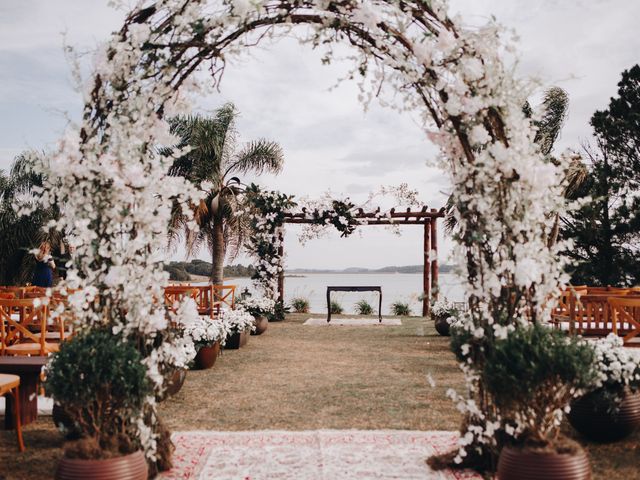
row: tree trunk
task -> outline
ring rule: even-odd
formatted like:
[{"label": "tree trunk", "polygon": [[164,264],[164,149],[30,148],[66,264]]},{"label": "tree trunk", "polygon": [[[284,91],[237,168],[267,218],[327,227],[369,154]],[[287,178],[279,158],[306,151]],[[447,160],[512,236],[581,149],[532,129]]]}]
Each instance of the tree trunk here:
[{"label": "tree trunk", "polygon": [[613,234],[611,225],[609,207],[610,209],[610,188],[609,181],[611,173],[607,154],[603,153],[604,171],[604,177],[600,185],[602,189],[602,234],[603,232],[602,259],[601,270],[600,268],[602,286],[613,285],[616,283],[617,277],[614,266],[614,249],[612,244]]},{"label": "tree trunk", "polygon": [[221,220],[217,220],[213,226],[212,243],[212,263],[211,282],[214,284],[223,284],[223,269],[225,253],[224,232],[223,222]]}]

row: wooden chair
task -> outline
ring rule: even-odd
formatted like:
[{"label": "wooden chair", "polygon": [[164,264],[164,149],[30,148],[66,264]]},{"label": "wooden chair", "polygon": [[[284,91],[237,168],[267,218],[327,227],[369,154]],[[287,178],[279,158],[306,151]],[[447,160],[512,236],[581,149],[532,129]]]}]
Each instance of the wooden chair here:
[{"label": "wooden chair", "polygon": [[608,286],[606,287],[587,287],[587,295],[626,295],[632,292],[632,288],[624,288]]},{"label": "wooden chair", "polygon": [[24,452],[25,448],[23,440],[20,415],[20,397],[19,392],[20,378],[18,375],[4,374],[0,374],[0,396],[4,396],[6,401],[6,396],[11,396],[13,401],[14,409],[14,420],[17,440],[19,451]]},{"label": "wooden chair", "polygon": [[[229,308],[234,309],[235,307],[235,295],[236,285],[212,285],[213,300],[220,303],[220,307],[223,304],[227,305]],[[226,294],[224,290],[228,290]]]},{"label": "wooden chair", "polygon": [[3,287],[3,292],[8,293],[13,293],[16,299],[20,299],[24,298],[25,293],[30,292],[41,291],[45,292],[43,291],[47,290],[40,287],[28,285],[26,286],[7,286]]},{"label": "wooden chair", "polygon": [[567,327],[571,331],[573,331],[573,324],[571,320],[572,313],[575,309],[576,300],[587,293],[587,286],[570,286],[562,290],[558,303],[551,312],[552,324],[555,328],[563,329],[563,327]]},{"label": "wooden chair", "polygon": [[213,319],[219,310],[220,302],[215,300],[212,287],[211,285],[174,285],[165,287],[164,296],[165,304],[169,309],[174,310],[176,303],[180,302],[187,296],[193,299],[196,303],[200,315],[208,315]]},{"label": "wooden chair", "polygon": [[72,336],[73,332],[67,330],[67,326],[72,324],[69,313],[65,311],[66,307],[67,297],[53,291],[50,297],[44,296],[37,292],[26,292],[24,298],[31,299],[39,298],[43,302],[48,303],[48,318],[52,317],[51,312],[56,311],[61,305],[63,309],[63,312],[55,316],[52,324],[47,324],[46,341],[61,342],[65,340],[65,338]]},{"label": "wooden chair", "polygon": [[171,286],[165,287],[164,292],[164,301],[167,308],[175,312],[176,305],[182,302],[186,298],[191,298],[198,303],[198,293],[194,287],[180,285],[182,286]]},{"label": "wooden chair", "polygon": [[632,339],[640,334],[640,298],[634,298],[630,296],[623,298],[609,298],[608,301],[612,314],[613,332],[617,335],[622,336],[624,344],[628,345]]},{"label": "wooden chair", "polygon": [[48,306],[37,299],[0,299],[0,355],[36,355],[45,356],[51,353],[58,351],[59,345],[46,341]]}]

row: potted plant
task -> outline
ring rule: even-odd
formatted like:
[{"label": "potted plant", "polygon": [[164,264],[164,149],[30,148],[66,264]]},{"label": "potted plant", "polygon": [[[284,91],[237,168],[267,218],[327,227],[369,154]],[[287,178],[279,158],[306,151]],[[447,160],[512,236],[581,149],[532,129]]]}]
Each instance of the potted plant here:
[{"label": "potted plant", "polygon": [[459,313],[454,304],[448,301],[446,297],[442,300],[435,301],[431,306],[430,313],[431,318],[433,319],[436,330],[441,336],[450,336],[450,326],[452,321],[456,319]]},{"label": "potted plant", "polygon": [[573,402],[568,417],[570,423],[577,431],[587,438],[595,441],[606,442],[619,440],[627,436],[640,427],[640,359],[630,354],[629,350],[624,347],[622,339],[615,334],[610,335],[593,343],[595,350],[595,360],[594,367],[598,375],[591,390]]},{"label": "potted plant", "polygon": [[290,307],[286,306],[282,300],[277,300],[274,307],[273,311],[267,315],[268,322],[276,322],[285,320],[286,314],[290,313]]},{"label": "potted plant", "polygon": [[357,314],[362,315],[370,315],[374,312],[373,308],[366,299],[362,299],[356,303],[355,306],[355,310]]},{"label": "potted plant", "polygon": [[266,331],[268,327],[268,316],[274,314],[276,302],[268,297],[249,297],[243,299],[238,302],[238,305],[251,314],[254,318],[255,329],[250,333],[253,335],[260,335]]},{"label": "potted plant", "polygon": [[132,343],[104,328],[84,330],[62,344],[59,352],[54,355],[46,371],[45,389],[71,423],[79,438],[65,443],[65,453],[58,466],[55,477],[59,480],[85,478],[144,480],[148,478],[148,467],[139,441],[138,423],[146,396],[152,393],[146,370],[139,352]]},{"label": "potted plant", "polygon": [[309,313],[310,307],[310,303],[308,299],[303,297],[296,297],[291,300],[291,306],[296,313]]},{"label": "potted plant", "polygon": [[411,316],[411,310],[409,304],[401,301],[397,301],[391,304],[391,311],[394,316]]},{"label": "potted plant", "polygon": [[160,366],[160,373],[162,373],[164,378],[164,389],[156,393],[157,400],[162,401],[178,393],[181,389],[186,379],[188,369],[191,367],[197,354],[197,347],[190,335],[186,333],[186,329],[183,323],[174,321],[171,327],[167,329],[163,336],[163,342],[170,344],[174,347],[168,353],[165,363]]},{"label": "potted plant", "polygon": [[502,446],[498,463],[497,478],[501,480],[558,479],[566,480],[591,479],[591,473],[588,458],[585,451],[576,443],[559,436],[559,429],[564,413],[573,397],[593,382],[594,374],[592,366],[594,355],[593,349],[579,338],[568,337],[563,333],[538,324],[532,324],[506,330],[501,338],[497,338],[490,350],[486,351],[486,361],[482,372],[485,388],[493,398],[502,420],[494,435],[498,447]]},{"label": "potted plant", "polygon": [[248,332],[249,332],[255,329],[254,318],[251,314],[240,307],[233,310],[229,309],[221,311],[220,319],[227,324],[227,332],[226,341],[224,345],[225,349],[238,349],[246,344],[248,340]]},{"label": "potted plant", "polygon": [[190,337],[194,345],[196,353],[191,365],[193,369],[201,370],[211,368],[214,364],[220,352],[221,346],[226,339],[229,332],[227,323],[209,318],[200,316],[184,327],[184,334]]}]

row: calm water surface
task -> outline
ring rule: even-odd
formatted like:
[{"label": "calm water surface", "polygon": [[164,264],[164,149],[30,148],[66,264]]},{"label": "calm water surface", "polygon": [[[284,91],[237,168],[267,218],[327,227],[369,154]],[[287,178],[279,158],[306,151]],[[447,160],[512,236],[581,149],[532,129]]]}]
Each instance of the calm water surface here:
[{"label": "calm water surface", "polygon": [[[390,314],[390,305],[397,301],[409,303],[413,314],[421,314],[422,306],[419,297],[422,291],[422,274],[402,274],[398,273],[374,274],[330,274],[313,273],[285,277],[285,300],[288,304],[294,297],[305,297],[310,301],[311,313],[326,313],[326,286],[380,286],[382,290],[382,304],[383,314]],[[354,304],[364,298],[377,310],[378,294],[365,292],[332,292],[331,298],[337,300],[343,307],[346,313],[355,313]],[[463,301],[463,294],[459,280],[454,274],[439,274],[440,292],[451,301]],[[238,278],[225,282],[238,285],[240,291],[247,287],[251,288],[251,280],[247,278]]]}]

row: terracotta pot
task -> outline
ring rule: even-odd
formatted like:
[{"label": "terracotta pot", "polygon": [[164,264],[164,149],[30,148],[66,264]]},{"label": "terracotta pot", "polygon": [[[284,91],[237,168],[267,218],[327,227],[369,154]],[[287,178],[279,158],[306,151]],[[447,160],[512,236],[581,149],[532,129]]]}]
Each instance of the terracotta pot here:
[{"label": "terracotta pot", "polygon": [[587,454],[582,450],[574,454],[536,451],[527,449],[519,449],[508,446],[502,449],[498,463],[497,480],[591,480],[591,470]]},{"label": "terracotta pot", "polygon": [[128,455],[108,459],[98,460],[71,459],[64,457],[60,460],[55,476],[55,480],[78,480],[82,479],[103,480],[148,480],[148,465],[141,450]]},{"label": "terracotta pot", "polygon": [[193,369],[197,370],[208,369],[212,367],[215,363],[220,352],[220,342],[216,342],[210,346],[201,347],[198,351],[194,360],[194,365]]},{"label": "terracotta pot", "polygon": [[246,345],[248,340],[248,335],[246,331],[240,333],[237,332],[228,336],[226,340],[225,349],[238,349]]},{"label": "terracotta pot", "polygon": [[260,335],[266,331],[268,327],[268,322],[267,318],[263,316],[258,316],[260,317],[255,317],[255,321],[254,324],[256,328],[255,331],[251,331],[251,335]]},{"label": "terracotta pot", "polygon": [[185,381],[187,374],[187,370],[183,369],[176,369],[171,377],[167,382],[167,383],[163,398],[165,399],[178,393],[181,389]]},{"label": "terracotta pot", "polygon": [[437,332],[442,336],[450,336],[450,325],[447,320],[450,316],[436,316],[434,319],[434,324]]},{"label": "terracotta pot", "polygon": [[601,442],[613,442],[624,438],[640,427],[640,392],[632,393],[625,390],[617,411],[611,412],[597,401],[599,396],[597,392],[585,395],[572,403],[568,419],[571,425],[583,436],[591,440]]}]

